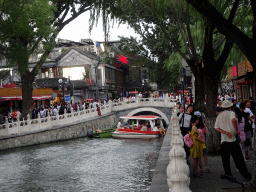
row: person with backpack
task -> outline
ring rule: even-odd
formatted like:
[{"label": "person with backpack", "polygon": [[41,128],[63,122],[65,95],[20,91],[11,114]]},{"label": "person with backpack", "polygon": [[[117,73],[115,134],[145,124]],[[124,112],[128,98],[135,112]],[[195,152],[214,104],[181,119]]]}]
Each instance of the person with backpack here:
[{"label": "person with backpack", "polygon": [[[184,137],[187,133],[191,131],[191,126],[190,122],[193,112],[193,105],[188,105],[188,107],[187,107],[185,112],[181,113],[179,116],[180,126],[181,132],[183,136]],[[184,147],[186,153],[186,157],[187,163],[189,163],[188,160],[189,155],[190,157],[190,150],[185,144]]]},{"label": "person with backpack", "polygon": [[245,103],[240,103],[240,106],[241,116],[244,117],[245,121],[244,131],[245,135],[245,142],[243,144],[244,158],[247,160],[249,160],[248,152],[250,148],[252,141],[252,132],[253,134],[252,123],[253,121],[250,115],[250,113],[248,113],[245,111],[246,105]]}]

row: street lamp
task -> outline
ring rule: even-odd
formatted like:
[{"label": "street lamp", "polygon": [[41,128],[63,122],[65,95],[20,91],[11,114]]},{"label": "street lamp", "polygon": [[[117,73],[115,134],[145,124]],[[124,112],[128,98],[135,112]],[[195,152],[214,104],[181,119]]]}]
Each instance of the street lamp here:
[{"label": "street lamp", "polygon": [[184,73],[181,73],[180,76],[180,82],[182,82],[183,89],[182,98],[182,102],[181,102],[183,105],[183,102],[185,106],[184,99]]},{"label": "street lamp", "polygon": [[58,81],[60,85],[60,91],[62,91],[63,98],[63,102],[65,102],[65,92],[67,89],[67,85],[66,87],[67,83],[66,82],[64,83],[63,79],[60,78]]}]

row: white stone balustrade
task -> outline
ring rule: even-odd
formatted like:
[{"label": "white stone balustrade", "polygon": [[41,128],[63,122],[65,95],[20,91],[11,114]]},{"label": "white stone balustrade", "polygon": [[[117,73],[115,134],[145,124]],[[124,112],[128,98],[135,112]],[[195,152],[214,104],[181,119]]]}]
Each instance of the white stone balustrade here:
[{"label": "white stone balustrade", "polygon": [[169,188],[169,192],[190,192],[191,190],[189,189],[190,179],[189,177],[190,171],[186,161],[186,154],[184,148],[183,136],[182,135],[180,129],[179,123],[179,119],[177,116],[178,109],[174,106],[171,119],[172,123],[171,128],[171,140],[170,144],[171,148],[169,155],[169,157],[170,161],[168,166],[167,167],[167,181]]},{"label": "white stone balustrade", "polygon": [[[84,106],[80,111],[79,106],[77,111],[75,111],[71,107],[71,113],[67,113],[65,109],[64,115],[59,115],[59,113],[55,116],[49,116],[44,118],[40,118],[40,113],[37,119],[30,119],[30,116],[27,117],[27,120],[13,122],[9,123],[7,117],[4,124],[0,125],[0,137],[9,136],[13,134],[29,133],[31,132],[54,128],[54,127],[58,126],[69,125],[74,123],[83,122],[92,118],[98,117],[98,111],[94,108],[84,109]],[[120,111],[129,109],[142,107],[146,106],[155,107],[164,107],[171,108],[175,106],[175,103],[168,98],[163,99],[150,97],[151,98],[138,98],[138,96],[135,100],[127,101],[123,101],[116,103],[109,101],[109,103],[104,102],[104,105],[100,106],[101,112],[103,116],[111,113],[112,112]]]}]

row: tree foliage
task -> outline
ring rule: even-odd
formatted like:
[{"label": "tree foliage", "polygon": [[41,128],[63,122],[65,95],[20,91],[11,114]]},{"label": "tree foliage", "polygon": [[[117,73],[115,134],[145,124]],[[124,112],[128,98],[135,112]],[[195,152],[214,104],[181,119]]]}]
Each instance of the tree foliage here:
[{"label": "tree foliage", "polygon": [[174,90],[178,88],[178,83],[177,79],[179,79],[179,77],[182,66],[181,64],[182,58],[179,53],[172,53],[168,59],[164,61],[164,69],[168,71],[171,76],[169,77],[171,85],[174,87]]},{"label": "tree foliage", "polygon": [[0,0],[1,17],[0,24],[1,25],[0,32],[0,43],[1,56],[7,59],[9,64],[12,66],[17,65],[20,73],[24,73],[28,66],[28,61],[31,54],[37,49],[39,45],[38,41],[39,37],[43,40],[40,42],[44,44],[44,49],[48,49],[50,47],[47,44],[48,37],[52,35],[55,31],[54,27],[52,27],[55,19],[54,14],[56,8],[54,4],[50,3],[50,1],[39,1],[29,0],[25,2],[21,0],[17,0],[11,1]]},{"label": "tree foliage", "polygon": [[[68,24],[84,12],[89,10],[95,5],[99,6],[102,1],[81,0],[54,0],[50,1],[48,0],[42,1],[26,0],[28,1],[18,0],[10,1],[4,0],[0,0],[0,6],[1,20],[0,39],[1,43],[0,48],[0,54],[2,58],[5,57],[9,65],[16,65],[21,75],[23,103],[22,106],[23,111],[22,115],[25,116],[32,110],[32,84],[37,73],[41,68],[47,57],[55,45],[55,40],[59,32]],[[28,70],[29,58],[33,53],[36,53],[41,50],[43,54],[39,60],[35,63],[35,67],[30,71]],[[43,49],[39,50],[40,44],[43,44]],[[72,13],[69,18],[68,13]]]}]

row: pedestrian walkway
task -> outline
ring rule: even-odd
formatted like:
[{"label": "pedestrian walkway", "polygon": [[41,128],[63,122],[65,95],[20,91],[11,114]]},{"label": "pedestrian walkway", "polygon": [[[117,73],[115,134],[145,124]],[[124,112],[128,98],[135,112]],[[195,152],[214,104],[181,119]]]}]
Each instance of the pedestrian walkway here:
[{"label": "pedestrian walkway", "polygon": [[[192,164],[189,165],[190,171],[190,190],[194,192],[239,192],[243,190],[240,184],[236,183],[226,180],[220,179],[220,175],[224,173],[222,163],[221,156],[208,156],[208,163],[211,170],[209,173],[205,172],[202,178],[192,178]],[[169,188],[167,182],[167,175],[166,171],[169,163],[170,141],[171,135],[171,131],[169,128],[163,142],[153,177],[151,186],[149,192],[168,192]],[[245,186],[248,188],[251,181],[245,181],[238,171],[237,171],[231,156],[231,168],[233,176],[238,180],[246,184]],[[253,170],[253,160],[252,162],[253,155],[253,151],[249,152],[250,161],[246,161],[246,163],[248,170]],[[193,159],[190,159],[191,164]],[[245,190],[246,192],[249,190]]]},{"label": "pedestrian walkway", "polygon": [[[208,159],[209,166],[211,170],[212,171],[208,173],[206,172],[203,173],[203,177],[199,178],[196,178],[192,177],[192,166],[191,164],[189,165],[191,174],[190,175],[190,190],[194,192],[235,192],[242,191],[242,185],[237,183],[226,180],[221,179],[219,175],[224,174],[224,170],[222,164],[221,156],[209,156]],[[246,181],[240,174],[236,169],[235,165],[231,156],[231,168],[233,176],[239,181],[243,183],[245,183],[245,187],[249,187],[251,181]],[[253,161],[251,160],[250,161],[246,161],[246,163],[248,170],[253,170]],[[253,151],[250,151],[249,156],[250,154],[250,159],[254,158],[253,157]]]}]

